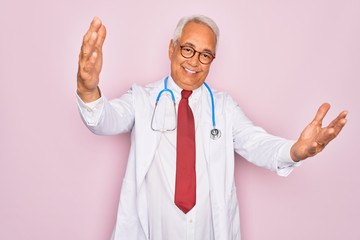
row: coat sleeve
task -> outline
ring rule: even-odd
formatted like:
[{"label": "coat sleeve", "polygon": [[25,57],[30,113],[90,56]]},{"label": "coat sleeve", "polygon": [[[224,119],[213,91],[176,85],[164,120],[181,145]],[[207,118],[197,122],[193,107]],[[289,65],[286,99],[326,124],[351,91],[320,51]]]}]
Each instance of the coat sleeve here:
[{"label": "coat sleeve", "polygon": [[114,135],[122,133],[131,131],[134,124],[134,112],[133,99],[132,88],[125,93],[125,94],[118,98],[108,101],[104,95],[99,99],[91,103],[85,103],[77,96],[78,107],[82,119],[88,129],[94,133],[98,135]]},{"label": "coat sleeve", "polygon": [[290,149],[294,142],[268,133],[262,128],[254,125],[243,112],[237,103],[228,96],[227,103],[228,107],[230,108],[228,112],[232,114],[233,133],[234,151],[250,162],[258,166],[277,172],[278,175],[283,176],[287,176],[295,167],[301,165],[292,160],[290,154]]}]

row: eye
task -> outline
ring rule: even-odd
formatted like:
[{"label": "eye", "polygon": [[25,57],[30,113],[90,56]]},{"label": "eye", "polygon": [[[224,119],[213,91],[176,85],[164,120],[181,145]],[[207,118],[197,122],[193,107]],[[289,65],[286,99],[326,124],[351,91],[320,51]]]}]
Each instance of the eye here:
[{"label": "eye", "polygon": [[212,54],[208,53],[201,53],[201,56],[200,56],[203,60],[207,62],[211,62],[213,60],[214,56]]},{"label": "eye", "polygon": [[195,51],[191,48],[189,47],[183,47],[183,51],[187,53],[191,53]]},{"label": "eye", "polygon": [[203,53],[201,54],[203,58],[210,59],[212,59],[212,56],[211,55],[206,53]]}]

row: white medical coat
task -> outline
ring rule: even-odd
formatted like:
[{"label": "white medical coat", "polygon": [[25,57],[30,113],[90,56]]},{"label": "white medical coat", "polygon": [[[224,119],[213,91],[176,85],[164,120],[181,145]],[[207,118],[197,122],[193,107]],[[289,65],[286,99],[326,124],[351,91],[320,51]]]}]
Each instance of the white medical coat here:
[{"label": "white medical coat", "polygon": [[[210,96],[204,86],[200,86],[203,88],[201,99],[201,117],[199,126],[203,136],[205,154],[209,181],[210,198],[213,220],[214,234],[215,240],[240,240],[240,229],[239,212],[234,177],[234,151],[256,165],[275,171],[280,175],[285,176],[289,174],[294,167],[298,165],[291,160],[290,151],[293,142],[266,133],[263,129],[256,126],[246,117],[236,102],[227,93],[214,91],[215,111],[217,129],[221,130],[222,134],[220,138],[215,140],[210,138],[210,132],[212,128],[211,103]],[[134,84],[129,91],[119,98],[109,101],[104,96],[98,105],[92,109],[85,107],[79,107],[84,122],[93,133],[101,135],[112,135],[131,131],[131,146],[125,175],[123,179],[116,225],[113,233],[112,240],[149,240],[146,185],[145,178],[154,157],[161,133],[151,130],[150,125],[157,95],[164,87],[163,80],[143,87]],[[86,116],[94,112],[99,116],[91,123]]]}]

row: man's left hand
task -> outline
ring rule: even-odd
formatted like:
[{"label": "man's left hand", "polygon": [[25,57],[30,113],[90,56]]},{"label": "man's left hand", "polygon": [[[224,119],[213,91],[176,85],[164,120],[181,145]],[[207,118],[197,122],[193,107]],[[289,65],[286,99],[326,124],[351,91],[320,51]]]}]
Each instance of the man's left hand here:
[{"label": "man's left hand", "polygon": [[319,108],[314,118],[310,124],[304,129],[296,143],[292,147],[290,152],[291,156],[294,161],[299,161],[314,156],[323,150],[327,145],[332,140],[337,137],[340,132],[345,125],[347,121],[346,117],[348,112],[343,110],[327,127],[322,127],[322,122],[325,116],[330,108],[330,104],[324,102]]}]

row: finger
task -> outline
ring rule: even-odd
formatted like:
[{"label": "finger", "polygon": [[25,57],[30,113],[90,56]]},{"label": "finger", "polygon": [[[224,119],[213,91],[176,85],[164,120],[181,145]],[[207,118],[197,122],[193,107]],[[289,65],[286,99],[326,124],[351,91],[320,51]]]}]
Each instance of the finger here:
[{"label": "finger", "polygon": [[95,50],[89,57],[87,60],[88,61],[83,61],[81,65],[82,66],[81,70],[89,74],[93,74],[95,70],[95,66],[97,61],[98,55],[98,54]]},{"label": "finger", "polygon": [[329,140],[328,142],[335,138],[341,131],[347,122],[346,115],[347,117],[347,111],[344,111],[340,113],[337,118],[336,118],[325,128],[323,129],[327,129],[327,134],[329,134]]},{"label": "finger", "polygon": [[322,125],[322,121],[330,108],[330,104],[326,103],[323,103],[319,108],[313,120],[314,123]]},{"label": "finger", "polygon": [[335,138],[336,138],[341,131],[345,125],[347,121],[346,119],[342,119],[332,128],[324,128],[319,134],[317,138],[316,142],[320,144],[326,145]]},{"label": "finger", "polygon": [[335,130],[334,128],[324,128],[319,134],[317,137],[316,142],[318,145],[323,146],[327,145],[328,143],[336,137]]},{"label": "finger", "polygon": [[341,131],[345,125],[347,121],[347,119],[343,118],[341,119],[337,122],[337,124],[331,129],[334,129],[334,133],[333,133],[335,136],[336,137]]},{"label": "finger", "polygon": [[344,111],[340,113],[328,126],[329,127],[335,127],[338,123],[342,121],[342,119],[345,119],[348,113],[347,111]]},{"label": "finger", "polygon": [[95,16],[91,23],[89,28],[84,37],[83,41],[86,42],[90,39],[91,34],[94,32],[98,32],[102,25],[102,21],[100,20],[101,19]]},{"label": "finger", "polygon": [[96,51],[94,51],[91,55],[89,59],[89,61],[92,65],[96,65],[95,64],[97,60],[98,55]]},{"label": "finger", "polygon": [[98,38],[97,35],[99,35],[95,32],[92,32],[89,39],[87,43],[85,41],[83,44],[81,48],[81,52],[80,57],[83,59],[87,59],[91,56],[94,51],[94,47],[96,42]]},{"label": "finger", "polygon": [[104,25],[102,25],[99,29],[97,33],[98,33],[98,35],[95,46],[96,47],[101,50],[106,37],[106,29]]},{"label": "finger", "polygon": [[92,56],[91,55],[92,52],[97,39],[98,32],[102,25],[102,24],[101,20],[97,17],[94,17],[94,18],[91,23],[89,28],[85,35],[84,35],[82,44],[81,49],[81,54],[84,57]]},{"label": "finger", "polygon": [[84,38],[81,50],[83,56],[81,57],[85,58],[89,58],[92,54],[94,50],[94,48],[98,48],[98,52],[102,50],[102,46],[104,42],[106,35],[106,29],[99,18],[98,17],[94,17],[89,29]]},{"label": "finger", "polygon": [[92,21],[90,25],[90,29],[93,29],[91,30],[97,32],[102,25],[102,22],[100,18],[96,16],[95,16]]}]

